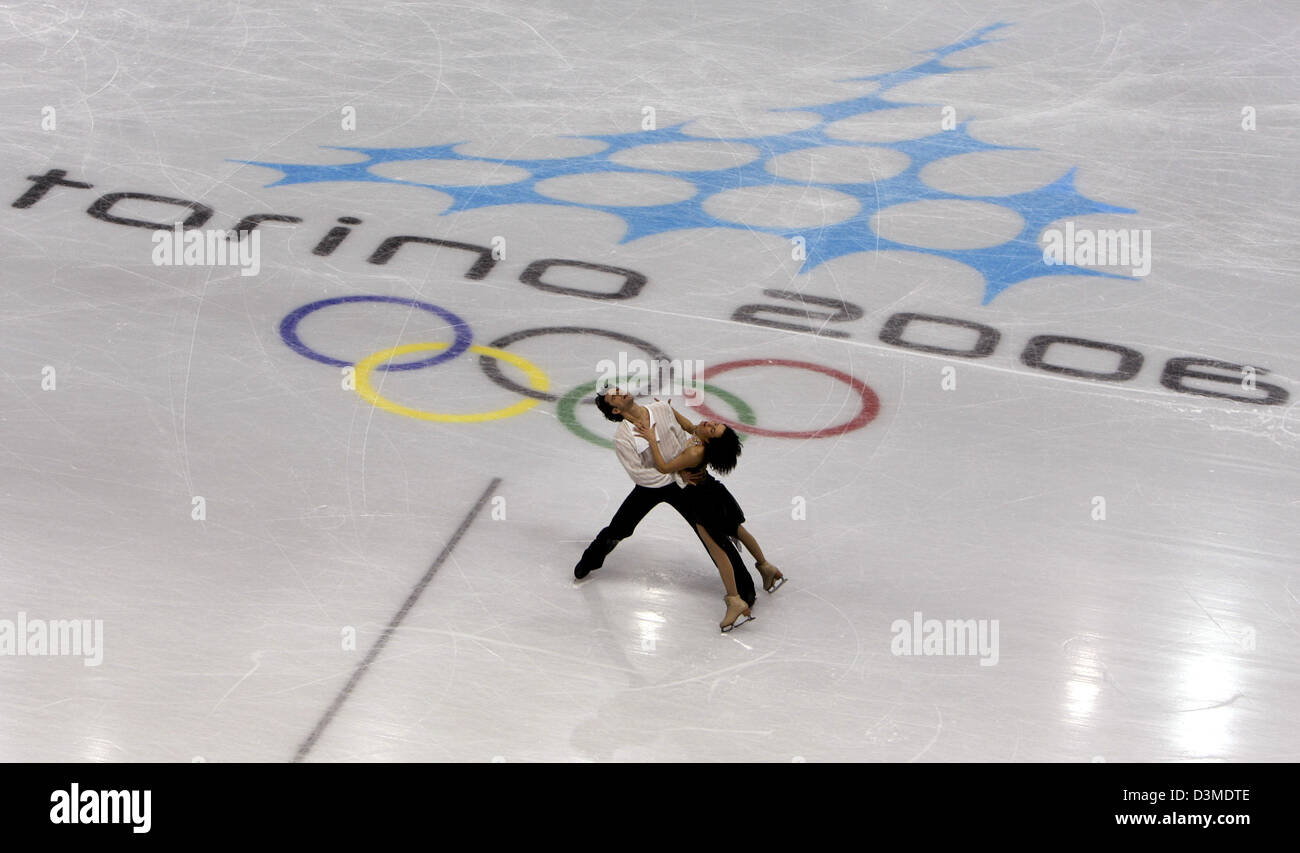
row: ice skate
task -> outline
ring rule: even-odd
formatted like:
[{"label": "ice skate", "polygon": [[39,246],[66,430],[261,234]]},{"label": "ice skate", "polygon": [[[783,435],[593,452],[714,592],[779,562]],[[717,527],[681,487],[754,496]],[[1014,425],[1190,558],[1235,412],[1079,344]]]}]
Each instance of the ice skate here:
[{"label": "ice skate", "polygon": [[764,561],[756,564],[756,568],[762,577],[763,586],[764,590],[770,594],[773,593],[785,583],[786,579],[779,569],[768,562]]},{"label": "ice skate", "polygon": [[727,611],[724,619],[720,624],[721,632],[726,633],[738,626],[753,620],[749,607],[739,595],[726,595],[723,600],[727,605]]}]

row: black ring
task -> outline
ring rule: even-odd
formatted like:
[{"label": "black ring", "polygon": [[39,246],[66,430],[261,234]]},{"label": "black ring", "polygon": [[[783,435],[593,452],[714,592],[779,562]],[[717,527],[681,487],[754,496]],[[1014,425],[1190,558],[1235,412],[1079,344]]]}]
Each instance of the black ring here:
[{"label": "black ring", "polygon": [[[672,361],[654,345],[633,336],[596,328],[555,326],[527,329],[501,336],[489,343],[487,347],[503,349],[514,343],[527,338],[550,334],[585,334],[605,337],[635,346],[650,355],[652,360]],[[488,356],[479,356],[479,365],[493,382],[516,393],[541,400],[552,402],[560,400],[560,396],[520,386],[509,379],[502,373],[495,359]]]}]

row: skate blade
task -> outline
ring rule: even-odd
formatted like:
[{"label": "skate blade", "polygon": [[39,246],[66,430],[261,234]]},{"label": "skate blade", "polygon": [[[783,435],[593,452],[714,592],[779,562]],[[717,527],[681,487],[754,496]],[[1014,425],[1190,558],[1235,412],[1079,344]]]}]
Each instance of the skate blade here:
[{"label": "skate blade", "polygon": [[728,633],[735,628],[748,622],[753,621],[754,617],[752,615],[748,616],[742,614],[730,625],[721,628],[721,633]]},{"label": "skate blade", "polygon": [[783,576],[776,580],[771,588],[765,591],[769,594],[774,593],[785,584],[787,579]]}]

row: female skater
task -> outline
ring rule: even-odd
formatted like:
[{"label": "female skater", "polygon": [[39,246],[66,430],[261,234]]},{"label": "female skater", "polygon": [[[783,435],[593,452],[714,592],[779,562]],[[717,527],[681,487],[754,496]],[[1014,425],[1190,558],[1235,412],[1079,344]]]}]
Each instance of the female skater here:
[{"label": "female skater", "polygon": [[[683,430],[696,438],[691,445],[672,460],[664,460],[653,430],[633,426],[638,435],[649,443],[657,470],[664,474],[688,470],[701,474],[703,479],[688,490],[693,493],[699,521],[716,542],[721,535],[738,539],[755,559],[766,592],[773,593],[786,581],[779,569],[767,561],[756,540],[743,526],[745,518],[742,510],[725,485],[708,473],[706,466],[724,475],[734,469],[741,451],[739,437],[734,430],[724,424],[705,421],[696,426],[673,408],[673,415]],[[747,605],[728,587],[725,599],[728,609],[721,627],[725,631],[734,626],[740,615],[750,616]],[[721,549],[714,546],[710,551],[724,580],[731,576],[730,567]]]}]

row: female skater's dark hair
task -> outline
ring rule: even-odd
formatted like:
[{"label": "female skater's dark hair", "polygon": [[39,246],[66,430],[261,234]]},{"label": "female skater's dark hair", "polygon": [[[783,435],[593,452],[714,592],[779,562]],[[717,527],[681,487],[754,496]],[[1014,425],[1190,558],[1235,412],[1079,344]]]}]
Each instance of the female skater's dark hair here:
[{"label": "female skater's dark hair", "polygon": [[607,420],[615,423],[620,422],[624,419],[622,415],[613,413],[611,404],[607,401],[603,392],[595,395],[595,404]]},{"label": "female skater's dark hair", "polygon": [[742,450],[742,446],[738,435],[731,427],[727,426],[719,437],[708,440],[704,445],[704,459],[706,464],[720,474],[727,474],[734,469]]}]

